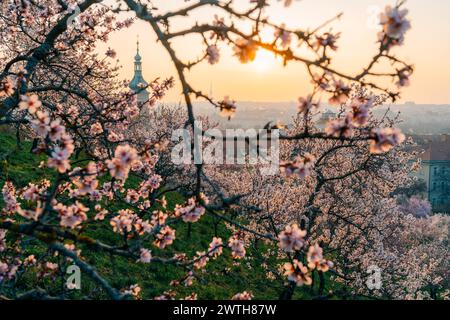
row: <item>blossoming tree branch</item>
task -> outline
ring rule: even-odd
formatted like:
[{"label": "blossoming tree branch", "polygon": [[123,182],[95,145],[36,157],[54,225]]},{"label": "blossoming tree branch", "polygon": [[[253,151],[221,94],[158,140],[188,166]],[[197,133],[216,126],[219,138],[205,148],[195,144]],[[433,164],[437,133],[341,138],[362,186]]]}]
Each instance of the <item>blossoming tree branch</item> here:
[{"label": "blossoming tree branch", "polygon": [[[432,227],[431,222],[404,215],[391,196],[398,186],[410,183],[411,157],[401,149],[406,137],[396,128],[397,118],[374,118],[372,110],[383,103],[399,99],[401,87],[407,85],[414,68],[395,55],[395,48],[402,45],[410,25],[403,1],[387,7],[380,17],[381,32],[373,37],[379,47],[355,75],[334,64],[333,55],[339,48],[339,34],[329,31],[336,17],[307,29],[292,29],[271,22],[269,0],[246,0],[246,9],[236,9],[236,1],[204,0],[181,1],[177,9],[161,13],[155,1],[131,0],[102,1],[98,0],[5,0],[0,5],[0,125],[14,137],[19,150],[29,142],[39,176],[26,182],[11,174],[7,161],[15,150],[0,150],[3,203],[0,218],[0,296],[6,299],[127,298],[188,299],[202,298],[202,293],[197,291],[210,265],[223,265],[225,277],[232,277],[232,268],[240,264],[251,269],[253,261],[265,261],[260,265],[278,293],[271,298],[290,299],[306,287],[313,297],[362,296],[414,298],[429,285],[434,296],[442,287],[446,253],[441,230]],[[298,99],[298,114],[292,128],[268,124],[269,129],[281,129],[281,173],[273,177],[262,177],[250,166],[232,169],[200,164],[182,167],[170,163],[171,130],[182,128],[196,129],[195,99],[205,100],[224,117],[231,118],[239,107],[232,99],[209,96],[189,82],[189,71],[201,64],[215,64],[222,58],[221,45],[231,46],[240,63],[248,63],[255,59],[258,50],[265,49],[282,58],[287,69],[295,63],[305,66],[313,85],[312,94]],[[95,51],[96,42],[106,42],[112,33],[125,31],[138,19],[145,21],[177,70],[175,78],[158,78],[141,89],[151,91],[148,101],[139,105],[136,96],[119,77],[114,49],[102,54]],[[146,281],[124,285],[120,279],[127,277],[127,271],[117,265],[118,260],[150,271],[149,277],[156,277],[161,268],[174,268],[174,278],[157,286],[158,293],[148,297]],[[193,61],[183,61],[173,44],[177,38],[201,36],[204,55]],[[157,104],[176,82],[181,85],[185,109],[157,111]],[[340,113],[321,132],[313,121],[324,98],[339,107]],[[174,19],[186,17],[206,6],[218,12],[209,23],[200,24],[191,18],[190,26],[176,30],[172,28]],[[366,286],[366,270],[373,263],[383,269],[389,284],[372,292]],[[68,265],[76,265],[95,288],[76,290],[66,283]],[[207,221],[213,221],[207,245],[196,243],[194,229]],[[250,299],[255,295],[250,286],[228,294],[227,298]],[[260,34],[263,28],[273,29],[272,42],[263,41]],[[424,232],[429,232],[429,243],[419,242]],[[239,28],[237,21],[246,21],[252,28]],[[136,18],[122,19],[121,12],[132,13]],[[168,198],[173,192],[179,196],[173,204]],[[409,261],[426,256],[420,263],[412,265]],[[336,283],[337,292],[326,289]],[[283,1],[288,8],[293,1]]]}]

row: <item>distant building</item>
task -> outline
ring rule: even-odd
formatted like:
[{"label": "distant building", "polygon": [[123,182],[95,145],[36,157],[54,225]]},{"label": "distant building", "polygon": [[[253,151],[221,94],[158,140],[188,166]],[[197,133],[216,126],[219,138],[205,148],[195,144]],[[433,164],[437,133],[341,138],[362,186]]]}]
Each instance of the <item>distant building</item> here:
[{"label": "distant building", "polygon": [[137,93],[137,98],[138,104],[143,104],[147,102],[149,98],[149,93],[147,89],[148,84],[143,77],[142,72],[142,59],[140,55],[139,48],[139,41],[137,41],[137,52],[135,56],[134,69],[134,76],[129,85],[130,89]]},{"label": "distant building", "polygon": [[336,118],[336,113],[328,109],[325,112],[321,113],[321,115],[316,124],[320,129],[324,129],[327,123],[331,120]]},{"label": "distant building", "polygon": [[425,152],[422,156],[422,168],[419,174],[419,178],[422,178],[427,183],[427,193],[428,199],[432,205],[434,212],[443,212],[450,213],[450,135],[441,135],[439,140],[434,140],[429,142]]}]

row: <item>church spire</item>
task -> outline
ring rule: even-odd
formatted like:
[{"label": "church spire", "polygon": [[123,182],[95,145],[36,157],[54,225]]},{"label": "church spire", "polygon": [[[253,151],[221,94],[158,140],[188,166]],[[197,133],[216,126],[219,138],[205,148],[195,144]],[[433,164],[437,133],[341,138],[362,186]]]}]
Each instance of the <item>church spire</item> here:
[{"label": "church spire", "polygon": [[137,35],[137,44],[136,42],[137,46],[137,52],[139,55],[139,35]]},{"label": "church spire", "polygon": [[136,44],[137,48],[137,56],[141,57],[140,56],[139,45],[140,44],[139,41],[139,35],[137,35],[137,40]]},{"label": "church spire", "polygon": [[140,54],[139,41],[139,37],[137,37],[137,39],[136,46],[137,44],[135,59],[135,73],[141,73],[142,69],[142,65],[141,61],[142,59]]},{"label": "church spire", "polygon": [[134,76],[132,80],[129,85],[129,86],[134,92],[138,92],[138,101],[140,102],[148,100],[148,92],[146,88],[148,84],[143,77],[142,72],[142,58],[140,54],[140,47],[139,36],[137,36],[136,47],[136,54],[134,58]]}]

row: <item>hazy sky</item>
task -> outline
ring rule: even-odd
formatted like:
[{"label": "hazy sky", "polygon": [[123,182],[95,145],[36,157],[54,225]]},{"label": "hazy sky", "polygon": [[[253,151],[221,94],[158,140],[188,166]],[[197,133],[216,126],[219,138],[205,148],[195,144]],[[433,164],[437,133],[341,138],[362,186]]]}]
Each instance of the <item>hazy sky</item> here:
[{"label": "hazy sky", "polygon": [[[416,71],[412,78],[411,85],[403,91],[402,101],[412,100],[418,103],[450,104],[450,0],[408,0],[406,6],[410,10],[409,17],[412,23],[412,28],[407,34],[405,44],[393,52],[416,66]],[[291,101],[309,92],[310,84],[303,65],[291,61],[286,68],[268,52],[261,51],[254,63],[243,65],[234,57],[231,49],[225,47],[221,49],[221,62],[211,67],[206,62],[190,71],[189,78],[195,88],[208,94],[212,83],[213,93],[217,100],[228,94],[235,100],[270,101]],[[275,22],[284,22],[289,27],[306,27],[313,28],[340,12],[345,13],[342,18],[331,25],[334,31],[343,32],[338,44],[339,48],[334,60],[336,68],[347,72],[360,70],[375,52],[377,31],[372,27],[370,22],[375,8],[382,8],[387,4],[395,4],[390,0],[297,0],[288,10],[275,0],[266,13]],[[133,59],[136,48],[136,37],[139,33],[143,60],[144,76],[148,82],[157,77],[175,76],[175,72],[166,52],[155,40],[156,39],[147,23],[139,21],[130,28],[114,34],[106,45],[100,45],[99,50],[103,53],[109,45],[117,51],[122,67],[121,76],[126,79],[131,79],[133,72]],[[194,59],[202,54],[202,48],[197,45],[199,38],[185,38],[175,43],[175,47],[183,58]],[[195,21],[212,21],[215,12],[210,9],[201,9],[189,18],[178,19],[172,28],[178,30]],[[184,0],[153,1],[162,12],[180,5],[186,5]],[[176,102],[181,101],[180,88],[176,86],[165,100]],[[240,0],[235,3],[249,4],[249,0]]]}]

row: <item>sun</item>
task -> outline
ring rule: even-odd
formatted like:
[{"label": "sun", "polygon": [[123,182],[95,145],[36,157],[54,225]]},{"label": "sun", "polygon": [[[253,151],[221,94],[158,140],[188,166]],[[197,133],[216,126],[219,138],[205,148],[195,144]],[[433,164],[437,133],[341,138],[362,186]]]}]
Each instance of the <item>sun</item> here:
[{"label": "sun", "polygon": [[253,62],[253,65],[255,69],[259,72],[266,72],[274,67],[276,62],[276,58],[274,54],[271,52],[265,49],[259,49]]}]

